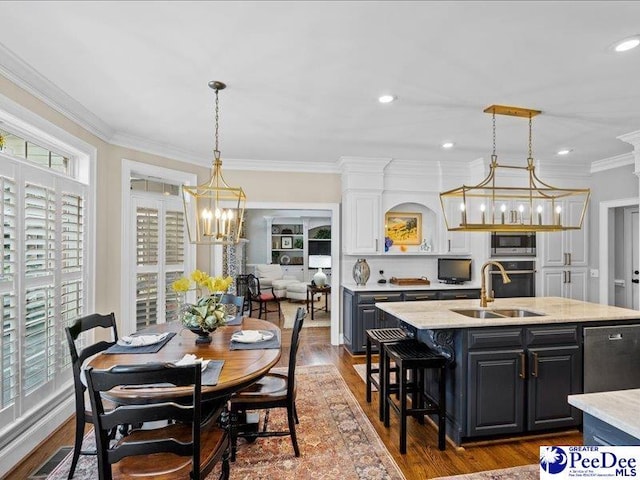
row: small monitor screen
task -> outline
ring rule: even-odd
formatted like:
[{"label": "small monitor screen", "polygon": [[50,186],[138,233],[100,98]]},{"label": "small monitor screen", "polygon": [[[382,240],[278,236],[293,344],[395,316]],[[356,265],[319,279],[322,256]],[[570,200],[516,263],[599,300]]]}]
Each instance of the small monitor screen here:
[{"label": "small monitor screen", "polygon": [[438,261],[438,279],[447,283],[460,283],[471,280],[471,259],[458,259],[440,258]]}]

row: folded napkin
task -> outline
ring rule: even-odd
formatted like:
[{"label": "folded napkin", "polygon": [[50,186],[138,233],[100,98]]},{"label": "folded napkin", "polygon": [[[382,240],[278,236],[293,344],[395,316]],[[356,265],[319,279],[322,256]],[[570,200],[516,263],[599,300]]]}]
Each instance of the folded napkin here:
[{"label": "folded napkin", "polygon": [[164,332],[166,333],[159,334],[132,336],[124,336],[120,338],[123,344],[133,347],[150,345],[158,343],[166,338],[169,334],[169,332]]},{"label": "folded napkin", "polygon": [[174,365],[179,366],[192,365],[197,362],[201,363],[202,372],[206,369],[209,363],[209,360],[203,360],[202,358],[198,358],[193,354],[185,354],[183,358],[176,362],[174,362]]},{"label": "folded napkin", "polygon": [[263,340],[264,336],[263,332],[256,330],[243,330],[233,334],[232,339],[235,340],[247,342],[257,342]]}]

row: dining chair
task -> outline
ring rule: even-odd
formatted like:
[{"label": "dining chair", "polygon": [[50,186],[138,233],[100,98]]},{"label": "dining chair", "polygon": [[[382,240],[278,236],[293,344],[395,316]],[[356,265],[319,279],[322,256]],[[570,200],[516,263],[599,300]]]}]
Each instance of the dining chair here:
[{"label": "dining chair", "polygon": [[[242,436],[251,442],[260,437],[281,436],[291,436],[294,452],[296,457],[300,456],[295,427],[298,422],[297,412],[295,403],[296,397],[295,374],[300,331],[307,312],[300,306],[297,310],[292,332],[288,369],[287,374],[283,374],[270,372],[249,387],[234,394],[229,401],[229,408],[231,420],[230,432],[231,436],[231,461],[235,461],[238,436]],[[269,408],[287,408],[288,431],[267,431],[269,415]],[[252,429],[245,423],[241,425],[239,419],[244,417],[248,410],[266,410],[262,429]]]},{"label": "dining chair", "polygon": [[[118,337],[114,312],[107,315],[93,314],[79,318],[70,326],[64,328],[71,356],[75,395],[75,437],[72,461],[68,479],[73,478],[80,455],[96,455],[96,451],[81,451],[85,424],[92,424],[93,420],[89,402],[85,401],[86,384],[84,376],[83,365],[89,358],[117,343]],[[108,341],[103,340],[87,346],[79,351],[76,345],[78,338],[83,332],[90,331],[98,332],[97,328],[110,329],[112,340]]]},{"label": "dining chair", "polygon": [[235,295],[231,294],[224,294],[221,299],[221,303],[227,306],[227,314],[232,314],[235,316],[240,315],[244,313],[244,305],[245,301],[244,296]]},{"label": "dining chair", "polygon": [[[262,318],[262,314],[264,313],[264,319],[268,320],[268,313],[278,313],[278,325],[280,321],[281,315],[280,299],[276,296],[272,287],[262,287],[261,289],[260,280],[254,275],[249,273],[248,280],[248,290],[250,298],[250,308],[249,315],[252,316],[254,303],[258,303],[258,318]],[[276,304],[276,309],[269,310],[268,306]]]},{"label": "dining chair", "polygon": [[249,311],[250,307],[250,296],[248,290],[248,280],[249,274],[239,274],[236,278],[236,295],[244,297],[244,302],[243,311]]},{"label": "dining chair", "polygon": [[[209,417],[203,423],[201,381],[202,365],[198,362],[190,365],[178,366],[168,363],[149,363],[137,365],[116,365],[107,370],[99,370],[89,367],[86,372],[89,393],[92,406],[98,456],[99,480],[120,480],[172,478],[189,479],[204,479],[218,462],[222,461],[220,479],[229,479],[229,438],[227,429],[218,424],[217,416]],[[127,388],[140,388],[155,384],[172,385],[176,387],[190,387],[188,396],[181,396],[178,403],[175,397],[163,402],[119,405],[109,412],[104,409],[103,395],[114,387]],[[128,425],[141,422],[145,424],[145,429],[133,429],[125,436],[116,441],[108,433],[122,425]]]}]

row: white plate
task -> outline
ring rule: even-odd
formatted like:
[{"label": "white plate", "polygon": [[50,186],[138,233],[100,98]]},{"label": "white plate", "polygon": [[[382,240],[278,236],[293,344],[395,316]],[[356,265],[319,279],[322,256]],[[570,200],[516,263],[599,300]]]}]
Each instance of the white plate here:
[{"label": "white plate", "polygon": [[280,258],[280,263],[283,265],[289,265],[291,261],[290,257],[287,255],[282,255]]},{"label": "white plate", "polygon": [[236,332],[231,336],[232,340],[241,343],[256,343],[265,341],[270,340],[274,337],[274,333],[270,331],[264,330],[241,330],[243,331]]},{"label": "white plate", "polygon": [[[153,335],[125,336],[121,338],[116,343],[121,346],[132,347],[139,347],[153,345],[162,342],[166,338],[167,334],[162,334],[158,335]],[[142,338],[143,337],[147,340],[142,344],[136,344],[136,338]],[[127,339],[132,339],[132,341],[127,341]]]}]

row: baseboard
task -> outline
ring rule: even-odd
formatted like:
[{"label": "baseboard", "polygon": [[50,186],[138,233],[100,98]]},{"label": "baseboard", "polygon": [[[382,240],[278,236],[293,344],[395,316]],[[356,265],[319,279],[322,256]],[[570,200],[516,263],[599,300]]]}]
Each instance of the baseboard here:
[{"label": "baseboard", "polygon": [[42,443],[75,413],[75,408],[74,397],[72,396],[62,402],[48,414],[31,426],[14,440],[10,444],[0,451],[0,478],[9,472],[27,456]]}]

